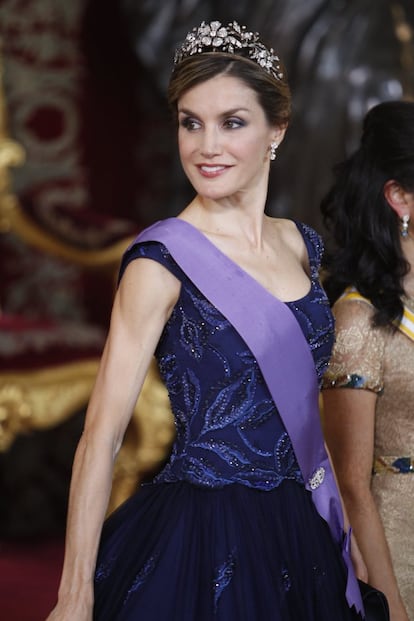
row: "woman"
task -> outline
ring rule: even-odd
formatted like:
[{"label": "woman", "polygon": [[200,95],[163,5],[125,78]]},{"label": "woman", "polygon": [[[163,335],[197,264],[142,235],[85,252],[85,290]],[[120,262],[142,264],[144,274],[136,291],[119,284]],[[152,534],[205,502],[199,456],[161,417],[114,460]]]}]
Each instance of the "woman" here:
[{"label": "woman", "polygon": [[414,297],[414,102],[384,102],[371,109],[365,118],[360,146],[354,154],[336,169],[336,182],[321,204],[326,227],[331,231],[336,247],[327,263],[326,289],[334,305],[336,324],[336,343],[323,386],[325,432],[350,520],[368,570],[369,582],[387,594],[392,621],[414,619],[414,529],[412,512],[414,491],[414,341],[413,321]]},{"label": "woman", "polygon": [[[318,382],[329,356],[334,335],[329,303],[317,280],[322,245],[316,233],[304,225],[264,216],[270,163],[284,135],[290,114],[290,95],[281,63],[272,50],[265,47],[255,35],[233,22],[225,27],[214,21],[193,30],[177,51],[168,96],[177,121],[181,163],[195,191],[195,197],[178,217],[157,223],[142,233],[124,256],[108,339],[74,465],[67,533],[67,548],[58,602],[48,621],[91,620],[106,620],[179,621],[228,620],[348,620],[360,618],[362,604],[349,556],[349,538],[330,464],[324,447],[318,415]],[[177,432],[170,459],[164,469],[107,520],[98,546],[110,488],[113,463],[154,350],[170,396]]]}]

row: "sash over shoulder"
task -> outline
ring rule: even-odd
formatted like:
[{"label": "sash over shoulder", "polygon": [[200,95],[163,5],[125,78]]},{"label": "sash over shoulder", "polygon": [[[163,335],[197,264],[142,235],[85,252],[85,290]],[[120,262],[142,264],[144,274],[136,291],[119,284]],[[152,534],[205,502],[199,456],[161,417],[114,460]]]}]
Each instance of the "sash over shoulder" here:
[{"label": "sash over shoulder", "polygon": [[156,241],[164,244],[176,262],[199,289],[233,325],[250,349],[255,357],[290,438],[307,488],[311,493],[316,509],[329,525],[334,538],[342,547],[343,555],[348,571],[346,594],[348,604],[363,614],[363,607],[359,589],[350,558],[350,534],[344,534],[342,508],[334,476],[325,447],[319,413],[319,388],[311,351],[298,322],[286,304],[272,295],[258,282],[223,253],[204,235],[192,225],[177,218],[168,218],[149,227],[140,233],[132,245],[139,242]]}]

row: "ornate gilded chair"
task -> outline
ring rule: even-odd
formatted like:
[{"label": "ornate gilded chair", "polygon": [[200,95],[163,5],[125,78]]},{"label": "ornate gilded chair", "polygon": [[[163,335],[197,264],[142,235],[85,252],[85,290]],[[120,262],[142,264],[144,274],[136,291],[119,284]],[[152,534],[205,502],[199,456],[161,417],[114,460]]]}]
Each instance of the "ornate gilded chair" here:
[{"label": "ornate gilded chair", "polygon": [[[84,331],[77,326],[58,324],[49,319],[41,320],[1,313],[0,309],[0,451],[8,450],[16,435],[32,428],[41,429],[55,426],[79,409],[87,402],[95,377],[104,337],[103,331],[88,325]],[[89,267],[99,267],[113,272],[128,241],[124,239],[103,251],[95,252],[74,248],[44,231],[25,213],[11,188],[9,168],[23,164],[24,158],[24,149],[8,136],[6,105],[3,88],[0,81],[0,231],[3,236],[12,232],[29,244],[73,262]]]},{"label": "ornate gilded chair", "polygon": [[[14,314],[2,313],[0,305],[0,453],[6,453],[19,436],[38,430],[47,430],[61,425],[75,413],[85,409],[94,383],[105,336],[103,329],[92,325],[83,326],[46,319],[34,319]],[[10,167],[22,165],[25,150],[8,136],[5,98],[2,86],[0,65],[0,234],[4,236],[12,233],[29,245],[89,270],[106,272],[114,285],[121,255],[136,232],[126,235],[124,226],[114,228],[123,235],[113,236],[110,243],[98,249],[80,247],[58,237],[35,220],[29,206],[14,194],[11,187]],[[154,362],[150,369],[128,430],[115,467],[113,491],[109,508],[110,512],[132,492],[140,480],[162,463],[172,439],[174,429],[166,392],[160,381]]]}]

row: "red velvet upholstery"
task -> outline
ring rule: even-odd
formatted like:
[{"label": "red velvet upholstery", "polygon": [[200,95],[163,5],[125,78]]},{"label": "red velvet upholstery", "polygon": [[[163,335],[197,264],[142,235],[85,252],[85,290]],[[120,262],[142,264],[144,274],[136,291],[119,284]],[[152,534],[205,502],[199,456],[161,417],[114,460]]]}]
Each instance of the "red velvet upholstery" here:
[{"label": "red velvet upholstery", "polygon": [[0,372],[36,371],[57,365],[68,364],[77,361],[91,359],[99,357],[102,351],[105,335],[104,330],[96,326],[66,321],[59,322],[48,319],[29,319],[22,316],[4,315],[0,317]]}]

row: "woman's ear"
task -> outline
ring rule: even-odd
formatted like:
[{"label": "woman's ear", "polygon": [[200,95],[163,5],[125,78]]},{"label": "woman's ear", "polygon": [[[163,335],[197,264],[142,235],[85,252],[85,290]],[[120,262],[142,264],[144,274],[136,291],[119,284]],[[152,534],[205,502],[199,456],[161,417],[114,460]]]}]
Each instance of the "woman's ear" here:
[{"label": "woman's ear", "polygon": [[285,135],[287,127],[287,124],[283,124],[285,125],[275,127],[273,139],[274,142],[278,145],[281,143]]},{"label": "woman's ear", "polygon": [[406,191],[394,180],[390,180],[385,183],[383,190],[384,196],[390,206],[400,218],[405,215],[407,215],[414,206],[414,195]]}]

